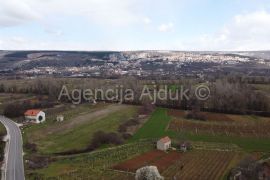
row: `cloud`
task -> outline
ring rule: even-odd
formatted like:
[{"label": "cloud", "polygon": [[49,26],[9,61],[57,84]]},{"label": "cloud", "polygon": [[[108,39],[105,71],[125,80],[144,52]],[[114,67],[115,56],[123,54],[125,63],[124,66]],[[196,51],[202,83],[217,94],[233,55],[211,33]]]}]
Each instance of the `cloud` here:
[{"label": "cloud", "polygon": [[14,37],[10,37],[0,38],[0,49],[5,50],[91,50],[91,48],[95,48],[94,46],[90,46],[89,44],[75,42],[65,41],[58,41],[48,40],[42,41],[34,39],[18,36],[12,36]]},{"label": "cloud", "polygon": [[140,23],[143,16],[140,12],[139,8],[143,1],[129,0],[125,1],[119,0],[68,0],[68,4],[66,0],[0,0],[0,26],[12,26],[19,25],[24,23],[31,22],[38,19],[38,20],[55,17],[71,17],[87,19],[95,23],[107,25],[126,25],[130,23],[136,22]]},{"label": "cloud", "polygon": [[171,22],[170,22],[166,24],[161,24],[158,28],[159,31],[162,32],[170,32],[174,30],[174,24]]},{"label": "cloud", "polygon": [[62,36],[63,35],[63,31],[58,29],[45,29],[45,32],[52,35],[58,36]]},{"label": "cloud", "polygon": [[251,13],[245,14],[241,14],[237,15],[229,22],[222,27],[219,31],[214,34],[205,34],[200,37],[196,40],[188,45],[191,49],[191,45],[197,49],[204,50],[270,50],[270,13],[263,11],[257,11]]},{"label": "cloud", "polygon": [[26,22],[36,20],[40,18],[40,15],[32,8],[26,3],[24,1],[14,0],[1,0],[0,3],[0,26],[5,27],[18,25]]},{"label": "cloud", "polygon": [[143,19],[144,24],[148,25],[151,24],[152,20],[150,18],[146,17],[144,18]]}]

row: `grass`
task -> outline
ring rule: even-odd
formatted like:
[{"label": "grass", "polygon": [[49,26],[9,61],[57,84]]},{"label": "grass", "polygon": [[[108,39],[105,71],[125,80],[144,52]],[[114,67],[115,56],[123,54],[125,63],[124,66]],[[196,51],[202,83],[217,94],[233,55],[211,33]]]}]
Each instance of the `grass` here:
[{"label": "grass", "polygon": [[[48,167],[42,169],[34,170],[27,170],[26,175],[27,179],[34,179],[37,177],[48,178],[71,179],[75,179],[79,177],[91,179],[110,179],[110,176],[107,177],[107,171],[105,170],[118,163],[122,161],[127,159],[149,151],[153,149],[153,144],[149,141],[137,141],[139,142],[131,143],[115,147],[105,149],[83,154],[66,157],[58,158],[55,162],[51,163]],[[35,173],[35,176],[33,177],[30,176],[30,172],[31,174]],[[117,174],[109,174],[112,175],[119,175]],[[118,179],[123,179],[121,178],[115,178]]]},{"label": "grass", "polygon": [[153,112],[149,120],[145,123],[143,127],[138,130],[133,137],[132,140],[133,141],[146,138],[157,138],[167,135],[166,128],[171,119],[167,114],[167,110],[162,108],[159,108]]},{"label": "grass", "polygon": [[186,140],[203,142],[222,143],[230,144],[234,144],[246,151],[257,151],[270,152],[270,138],[244,137],[230,137],[223,135],[215,135],[215,136],[207,134],[193,134],[188,132],[182,133],[176,132],[166,129],[171,119],[171,117],[167,115],[167,109],[159,108],[152,113],[150,118],[141,129],[138,130],[131,140],[131,141],[135,141],[140,139],[155,138],[160,138],[164,136],[169,136],[172,138],[180,140]]},{"label": "grass", "polygon": [[[27,127],[24,128],[23,132],[23,136],[24,142],[33,142],[40,139],[45,136],[47,136],[47,132],[43,132],[47,129],[45,128],[53,128],[51,127],[62,125],[58,123],[55,120],[57,114],[47,114],[46,117],[46,122],[41,124],[35,125],[31,125]],[[66,122],[70,120],[75,117],[79,114],[85,112],[90,111],[96,108],[96,106],[89,106],[89,104],[84,104],[72,109],[70,108],[69,108],[61,113],[65,117],[65,121],[63,122]]]},{"label": "grass", "polygon": [[181,133],[177,134],[173,133],[169,133],[175,137],[177,137],[183,139],[187,139],[193,141],[210,142],[223,143],[234,144],[238,146],[242,149],[249,152],[256,151],[270,152],[270,139],[265,138],[253,138],[233,137],[223,136],[219,135],[217,136],[202,134],[194,135],[196,134],[186,133]]},{"label": "grass", "polygon": [[59,152],[67,151],[76,149],[78,150],[86,148],[90,143],[93,134],[97,131],[101,130],[105,132],[116,132],[120,124],[134,116],[137,112],[137,106],[127,106],[124,111],[120,110],[109,114],[105,117],[97,120],[88,122],[64,131],[51,134],[49,134],[45,137],[38,139],[34,141],[38,146],[38,151],[44,154],[49,154]]}]

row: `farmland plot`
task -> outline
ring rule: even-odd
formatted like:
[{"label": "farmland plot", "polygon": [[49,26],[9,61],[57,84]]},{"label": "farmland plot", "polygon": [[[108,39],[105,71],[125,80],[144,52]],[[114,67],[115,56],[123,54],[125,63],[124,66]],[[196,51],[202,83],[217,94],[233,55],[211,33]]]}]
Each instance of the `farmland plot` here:
[{"label": "farmland plot", "polygon": [[33,180],[36,179],[59,179],[63,180],[86,179],[91,179],[89,180],[98,179],[108,180],[111,179],[134,179],[133,173],[123,173],[116,171],[111,170],[111,166],[112,167],[121,162],[127,159],[135,157],[143,153],[153,150],[154,146],[153,142],[145,140],[146,141],[139,141],[135,143],[124,144],[124,145],[104,149],[88,153],[69,156],[63,157],[58,158],[47,167],[42,169],[31,170],[27,169],[26,173],[27,179]]},{"label": "farmland plot", "polygon": [[222,179],[232,166],[239,161],[243,156],[239,153],[228,151],[229,152],[223,151],[196,150],[198,151],[194,151],[182,154],[181,158],[176,162],[165,170],[162,174],[166,179],[172,179],[172,178],[189,180],[190,179],[198,179],[211,180]]},{"label": "farmland plot", "polygon": [[203,133],[208,133],[214,135],[238,136],[241,137],[270,137],[270,131],[269,133],[270,126],[270,122],[261,122],[253,123],[249,122],[243,123],[223,123],[203,122],[188,120],[180,119],[182,120],[175,120],[177,119],[170,121],[169,129],[180,132],[181,131],[185,131],[192,132],[196,134]]},{"label": "farmland plot", "polygon": [[178,152],[172,152],[166,153],[162,151],[154,150],[141,155],[131,159],[123,162],[113,167],[115,169],[123,171],[127,171],[134,172],[138,169],[142,167],[152,165],[157,167],[160,173],[166,169],[172,164],[176,162],[176,161],[180,159],[182,154]]}]

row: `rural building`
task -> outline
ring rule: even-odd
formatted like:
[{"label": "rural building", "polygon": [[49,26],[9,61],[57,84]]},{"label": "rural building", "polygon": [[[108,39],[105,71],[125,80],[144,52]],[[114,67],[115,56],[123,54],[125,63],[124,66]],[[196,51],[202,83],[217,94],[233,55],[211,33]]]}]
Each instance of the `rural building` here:
[{"label": "rural building", "polygon": [[64,116],[62,115],[58,115],[56,118],[57,123],[58,122],[60,122],[64,121]]},{"label": "rural building", "polygon": [[37,123],[41,123],[45,121],[46,120],[45,115],[46,114],[42,111],[37,109],[29,109],[31,110],[27,110],[24,114],[25,116],[25,120],[29,122]]},{"label": "rural building", "polygon": [[181,151],[186,152],[187,151],[187,147],[186,144],[181,144],[180,149]]},{"label": "rural building", "polygon": [[184,142],[180,144],[180,150],[184,152],[185,152],[191,149],[192,147],[191,143],[189,142]]},{"label": "rural building", "polygon": [[164,151],[168,150],[171,146],[171,139],[167,136],[162,138],[158,141],[157,142],[157,149],[160,150]]}]

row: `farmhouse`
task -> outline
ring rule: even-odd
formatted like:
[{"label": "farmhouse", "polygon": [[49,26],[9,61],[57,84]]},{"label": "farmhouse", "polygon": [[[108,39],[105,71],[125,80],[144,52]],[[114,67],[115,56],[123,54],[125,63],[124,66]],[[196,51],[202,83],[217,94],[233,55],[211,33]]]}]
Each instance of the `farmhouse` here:
[{"label": "farmhouse", "polygon": [[158,141],[157,142],[157,149],[160,150],[164,151],[168,150],[171,146],[171,139],[167,136],[162,138]]},{"label": "farmhouse", "polygon": [[46,120],[45,115],[46,114],[42,111],[37,109],[31,109],[29,110],[28,110],[24,113],[25,117],[25,119],[27,122],[40,123],[44,122]]}]

